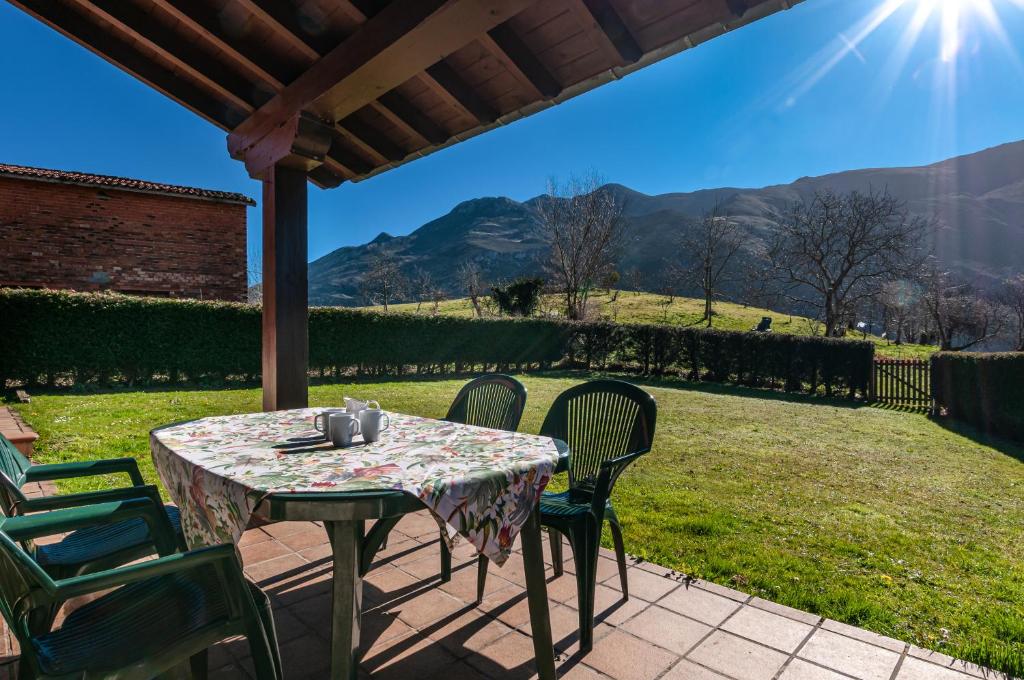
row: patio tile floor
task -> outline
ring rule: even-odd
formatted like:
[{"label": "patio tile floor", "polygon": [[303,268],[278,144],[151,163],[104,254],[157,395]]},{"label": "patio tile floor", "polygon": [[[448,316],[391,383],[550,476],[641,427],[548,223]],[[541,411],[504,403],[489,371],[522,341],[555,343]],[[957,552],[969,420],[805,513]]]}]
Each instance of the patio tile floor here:
[{"label": "patio tile floor", "polygon": [[[687,579],[672,570],[631,559],[629,569],[631,598],[623,603],[612,552],[601,552],[594,649],[588,655],[579,655],[575,588],[570,548],[565,545],[566,574],[557,580],[549,573],[549,597],[559,676],[568,680],[962,680],[1002,676],[934,652],[716,585]],[[520,556],[514,555],[503,569],[491,566],[484,604],[475,606],[476,561],[464,546],[454,550],[452,583],[440,585],[437,529],[432,519],[421,513],[402,519],[364,582],[363,655],[361,677],[430,680],[522,679],[536,677]],[[330,551],[323,527],[314,523],[283,523],[247,531],[241,542],[247,574],[267,592],[273,603],[286,677],[290,680],[327,678],[330,630]],[[212,678],[251,678],[247,645],[240,639],[219,644],[210,654]],[[0,680],[14,677],[16,647],[5,629],[0,640]]]}]

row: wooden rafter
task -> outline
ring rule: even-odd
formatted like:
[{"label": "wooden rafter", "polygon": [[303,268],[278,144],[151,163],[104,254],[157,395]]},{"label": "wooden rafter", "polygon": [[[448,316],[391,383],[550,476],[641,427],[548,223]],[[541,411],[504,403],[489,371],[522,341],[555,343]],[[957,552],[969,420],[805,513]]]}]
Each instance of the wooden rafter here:
[{"label": "wooden rafter", "polygon": [[587,31],[617,65],[624,65],[636,62],[643,55],[643,51],[613,6],[606,0],[570,0],[571,5]]},{"label": "wooden rafter", "polygon": [[254,103],[247,98],[252,95],[252,84],[229,70],[193,44],[185,40],[147,13],[140,10],[135,5],[118,0],[71,0],[82,12],[117,28],[120,32],[155,52],[188,75],[193,80],[248,114],[255,110]]},{"label": "wooden rafter", "polygon": [[259,109],[229,135],[229,148],[233,154],[241,154],[276,126],[299,110],[309,110],[328,121],[340,120],[437,62],[437,56],[453,52],[530,4],[534,0],[395,0],[363,25],[356,33],[318,61],[274,98]]},{"label": "wooden rafter", "polygon": [[253,15],[269,27],[274,35],[282,39],[307,59],[314,61],[319,59],[320,55],[313,47],[308,44],[293,30],[288,21],[280,18],[285,14],[279,11],[275,12],[268,11],[259,0],[233,0],[244,7]]},{"label": "wooden rafter", "polygon": [[480,38],[480,42],[527,88],[532,99],[547,99],[556,97],[563,89],[557,80],[540,61],[507,23],[496,27]]},{"label": "wooden rafter", "polygon": [[498,118],[499,113],[478,95],[475,90],[464,81],[453,68],[443,60],[427,68],[419,78],[438,94],[451,103],[459,107],[480,124],[484,124],[492,122]]}]

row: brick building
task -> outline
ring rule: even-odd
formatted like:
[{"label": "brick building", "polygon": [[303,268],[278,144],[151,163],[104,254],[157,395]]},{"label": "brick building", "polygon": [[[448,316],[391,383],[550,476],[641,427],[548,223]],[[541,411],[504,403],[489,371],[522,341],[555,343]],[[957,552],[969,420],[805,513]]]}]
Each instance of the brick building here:
[{"label": "brick building", "polygon": [[155,183],[134,179],[0,164],[0,286],[71,289],[84,291],[107,290],[136,294],[244,301],[246,297],[246,208],[255,202],[242,194]]}]

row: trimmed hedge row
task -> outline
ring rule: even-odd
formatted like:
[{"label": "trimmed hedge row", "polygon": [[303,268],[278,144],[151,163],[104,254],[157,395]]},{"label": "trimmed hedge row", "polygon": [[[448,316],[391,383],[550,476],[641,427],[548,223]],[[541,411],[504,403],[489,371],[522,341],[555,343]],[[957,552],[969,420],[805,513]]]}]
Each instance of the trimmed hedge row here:
[{"label": "trimmed hedge row", "polygon": [[1005,436],[1020,441],[1024,441],[1024,352],[1010,353],[969,353],[942,352],[932,355],[931,362],[933,396],[937,405],[945,409],[947,415],[966,422],[984,431]]},{"label": "trimmed hedge row", "polygon": [[[400,373],[413,365],[420,371],[445,371],[449,367],[547,365],[568,358],[571,365],[602,368],[611,364],[655,374],[680,373],[688,378],[781,388],[790,391],[867,393],[874,347],[867,342],[784,335],[722,331],[662,325],[621,325],[608,322],[574,323],[549,319],[477,319],[381,313],[339,308],[315,308],[310,311],[309,354],[311,371],[335,372],[353,369],[376,373]],[[20,381],[149,381],[163,375],[173,381],[256,377],[260,371],[260,308],[251,305],[97,294],[0,289],[0,376]]]},{"label": "trimmed hedge row", "polygon": [[618,324],[602,322],[579,324],[571,352],[588,367],[603,367],[612,363],[638,366],[644,373],[663,374],[677,371],[689,379],[779,388],[791,392],[806,390],[814,394],[821,388],[829,395],[845,390],[850,396],[866,396],[871,376],[874,348],[871,342],[795,335],[745,332],[650,324]]}]

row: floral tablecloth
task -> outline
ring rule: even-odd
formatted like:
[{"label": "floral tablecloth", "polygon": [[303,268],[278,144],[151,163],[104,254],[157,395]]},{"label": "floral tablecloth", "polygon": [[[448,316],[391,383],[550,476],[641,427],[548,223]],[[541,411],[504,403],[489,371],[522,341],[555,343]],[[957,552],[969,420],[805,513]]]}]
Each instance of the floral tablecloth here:
[{"label": "floral tablecloth", "polygon": [[305,409],[214,417],[153,429],[150,439],[154,463],[173,500],[181,509],[183,530],[191,547],[238,541],[257,505],[267,494],[326,491],[398,490],[418,497],[434,515],[449,543],[463,535],[483,554],[500,565],[508,558],[513,540],[534,507],[560,459],[558,447],[551,438],[475,427],[391,412],[391,425],[376,443],[363,444],[357,436],[354,446],[337,449],[313,428],[313,417],[325,409]]}]

